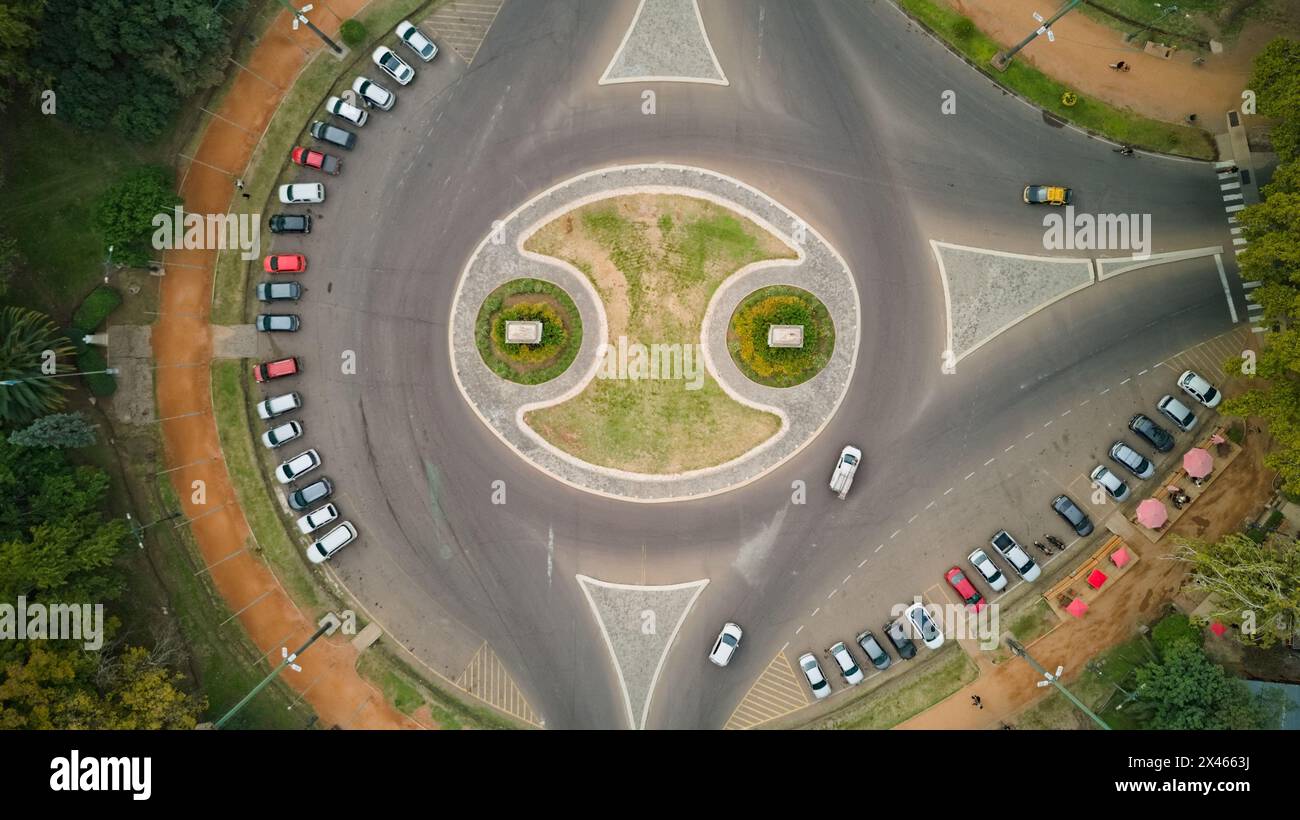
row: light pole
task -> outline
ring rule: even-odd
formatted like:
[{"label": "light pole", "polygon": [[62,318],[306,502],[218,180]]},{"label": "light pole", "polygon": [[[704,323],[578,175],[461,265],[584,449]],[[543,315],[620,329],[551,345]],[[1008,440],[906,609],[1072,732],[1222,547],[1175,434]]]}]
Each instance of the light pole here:
[{"label": "light pole", "polygon": [[45,379],[100,374],[116,375],[120,372],[118,368],[110,367],[103,370],[95,371],[65,373],[51,374],[24,378],[0,380],[0,386],[12,386],[31,381],[37,381]]},{"label": "light pole", "polygon": [[1006,70],[1012,58],[1017,53],[1042,34],[1046,33],[1050,41],[1054,41],[1054,36],[1050,30],[1050,26],[1079,4],[1083,0],[1069,0],[1050,18],[1044,21],[1035,13],[1035,17],[1041,22],[1041,26],[1009,50],[997,52],[991,60],[991,64],[1000,71]]},{"label": "light pole", "polygon": [[1057,674],[1050,673],[1033,658],[1028,653],[1024,646],[1014,639],[1006,638],[1006,645],[1016,655],[1023,658],[1039,673],[1043,676],[1043,680],[1038,682],[1038,686],[1052,685],[1066,696],[1073,704],[1087,715],[1103,729],[1108,730],[1112,728],[1059,682],[1059,668]]},{"label": "light pole", "polygon": [[183,514],[177,511],[154,522],[142,525],[135,520],[130,513],[126,513],[126,517],[128,525],[133,535],[136,539],[140,549],[144,549],[145,546],[143,536],[146,529],[164,521],[170,520]]},{"label": "light pole", "polygon": [[296,672],[302,669],[296,663],[296,659],[300,656],[320,637],[334,632],[341,623],[332,612],[323,617],[319,627],[297,651],[289,653],[286,647],[282,647],[282,662],[276,667],[242,699],[215,723],[212,728],[221,729],[259,693],[276,678],[285,667],[292,666]]},{"label": "light pole", "polygon": [[[1130,42],[1138,36],[1152,27],[1166,16],[1179,10],[1178,6],[1171,5],[1152,21],[1141,28],[1135,31],[1125,35],[1125,42]],[[1161,3],[1155,3],[1156,7],[1161,7]]]},{"label": "light pole", "polygon": [[280,0],[281,4],[291,11],[294,15],[293,27],[296,29],[299,22],[304,24],[319,37],[322,41],[328,45],[335,54],[340,54],[344,51],[338,44],[333,41],[322,31],[307,19],[305,12],[309,11],[314,7],[310,4],[306,5],[300,9],[296,8],[287,0]]}]

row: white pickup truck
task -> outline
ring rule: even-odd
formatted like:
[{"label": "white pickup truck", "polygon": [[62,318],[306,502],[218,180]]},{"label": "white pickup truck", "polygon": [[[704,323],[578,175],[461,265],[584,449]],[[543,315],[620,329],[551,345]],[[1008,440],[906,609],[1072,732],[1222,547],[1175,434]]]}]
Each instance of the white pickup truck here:
[{"label": "white pickup truck", "polygon": [[861,451],[857,448],[850,445],[844,447],[840,455],[830,481],[830,487],[838,496],[842,500],[846,497],[861,460]]}]

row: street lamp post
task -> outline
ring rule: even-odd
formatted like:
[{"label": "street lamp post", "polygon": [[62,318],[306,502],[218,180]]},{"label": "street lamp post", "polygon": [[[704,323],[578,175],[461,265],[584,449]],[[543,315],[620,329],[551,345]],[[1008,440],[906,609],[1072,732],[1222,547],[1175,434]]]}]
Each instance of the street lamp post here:
[{"label": "street lamp post", "polygon": [[287,0],[280,0],[281,4],[283,5],[294,14],[294,28],[296,29],[299,22],[305,25],[325,43],[328,45],[335,54],[341,54],[344,50],[308,19],[305,12],[312,9],[312,5],[308,4],[301,9],[296,8]]},{"label": "street lamp post", "polygon": [[[1045,33],[1049,35],[1049,40],[1055,39],[1050,30],[1050,26],[1079,4],[1083,0],[1069,0],[1050,18],[1043,22],[1038,28],[1009,50],[997,52],[991,60],[991,64],[1000,71],[1006,70],[1012,58],[1021,50],[1040,35]],[[1041,19],[1036,13],[1035,18]]]},{"label": "street lamp post", "polygon": [[1039,686],[1050,684],[1065,695],[1074,705],[1082,711],[1103,729],[1110,730],[1110,726],[1083,703],[1071,692],[1062,685],[1059,680],[1059,669],[1057,674],[1050,673],[1037,662],[1017,640],[1010,638],[1006,638],[1006,645],[1016,655],[1024,659],[1039,673],[1043,676],[1043,680],[1039,682]]},{"label": "street lamp post", "polygon": [[282,647],[283,661],[276,667],[242,699],[217,721],[211,727],[215,729],[221,729],[259,693],[275,679],[284,668],[292,666],[297,672],[300,668],[295,662],[314,642],[324,635],[331,634],[336,630],[340,623],[337,617],[330,612],[321,621],[319,627],[301,647],[293,653],[288,653],[287,648]]},{"label": "street lamp post", "polygon": [[[1152,28],[1165,17],[1172,13],[1179,11],[1178,5],[1171,5],[1153,20],[1141,28],[1135,31],[1125,35],[1125,42],[1130,42],[1146,31]],[[1156,3],[1157,8],[1162,4]]]}]

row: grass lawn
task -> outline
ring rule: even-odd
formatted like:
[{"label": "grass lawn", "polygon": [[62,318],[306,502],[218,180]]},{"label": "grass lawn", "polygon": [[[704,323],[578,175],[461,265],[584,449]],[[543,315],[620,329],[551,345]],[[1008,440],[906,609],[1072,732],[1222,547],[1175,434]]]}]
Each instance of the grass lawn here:
[{"label": "grass lawn", "polygon": [[948,647],[939,649],[935,658],[924,662],[924,666],[914,674],[906,674],[884,684],[813,724],[808,728],[829,729],[888,729],[918,714],[948,697],[978,677],[978,667],[956,643],[949,643]]},{"label": "grass lawn", "polygon": [[159,161],[167,141],[166,135],[153,146],[133,145],[110,134],[81,134],[51,116],[43,116],[15,103],[0,124],[4,186],[0,202],[0,224],[16,241],[26,264],[13,278],[7,301],[37,308],[65,325],[78,303],[102,281],[107,253],[93,223],[95,200],[117,177],[137,165]]},{"label": "grass lawn", "polygon": [[1060,622],[1048,603],[1044,598],[1038,596],[1031,605],[1014,613],[1013,617],[1009,626],[1009,630],[1013,637],[1023,645],[1026,645],[1050,631]]},{"label": "grass lawn", "polygon": [[[274,196],[277,185],[292,181],[298,172],[287,157],[295,145],[315,146],[307,131],[313,118],[329,119],[321,107],[328,96],[350,87],[353,77],[371,64],[369,55],[380,41],[401,52],[393,29],[402,19],[423,14],[437,3],[426,0],[386,0],[372,3],[357,17],[371,34],[370,43],[352,50],[341,60],[336,59],[325,49],[317,53],[299,74],[268,126],[244,176],[248,198],[233,197],[230,213],[269,214],[280,210]],[[211,320],[214,324],[240,324],[249,321],[247,303],[249,278],[260,270],[261,260],[244,261],[237,250],[219,252],[216,265]],[[344,157],[345,167],[340,176],[346,175],[346,151],[323,144],[320,149]],[[358,132],[358,151],[365,145],[365,134]]]},{"label": "grass lawn", "polygon": [[[630,195],[595,202],[561,216],[541,228],[524,243],[529,251],[566,260],[589,277],[605,305],[612,353],[598,375],[581,394],[562,404],[529,413],[525,421],[552,444],[590,463],[650,474],[671,474],[720,464],[739,456],[771,437],[780,427],[777,416],[735,403],[704,370],[699,349],[700,325],[709,300],[720,283],[743,266],[765,259],[796,257],[789,247],[751,222],[712,202],[682,196]],[[661,365],[649,378],[630,378],[639,359],[637,346],[669,345],[670,355],[655,358]],[[619,348],[628,350],[625,367],[619,367]]]},{"label": "grass lawn", "polygon": [[432,720],[441,729],[517,729],[525,727],[488,708],[467,703],[431,684],[410,674],[403,662],[394,658],[387,647],[377,643],[363,654],[358,663],[358,672],[367,680],[379,687],[385,698],[404,714],[413,715],[423,708],[427,710],[415,716],[423,721]]},{"label": "grass lawn", "polygon": [[259,455],[255,448],[262,449],[260,443],[255,444],[248,385],[253,379],[244,360],[222,360],[212,362],[212,386],[213,410],[229,475],[249,526],[254,534],[259,553],[269,563],[280,582],[295,601],[309,613],[327,608],[323,592],[304,563],[303,548],[291,536],[270,489],[269,477],[276,459],[269,455]]},{"label": "grass lawn", "polygon": [[[760,384],[773,387],[789,387],[803,383],[821,371],[829,361],[833,350],[835,333],[833,323],[824,304],[809,292],[789,286],[770,286],[759,290],[744,299],[734,312],[728,330],[728,349],[736,365],[746,377]],[[770,348],[766,341],[771,325],[802,325],[804,331],[803,348]]]},{"label": "grass lawn", "polygon": [[901,7],[924,24],[996,82],[1020,94],[1034,104],[1081,127],[1097,132],[1113,140],[1152,150],[1202,159],[1214,159],[1215,147],[1212,137],[1199,129],[1162,122],[1082,96],[1073,107],[1061,104],[1062,93],[1071,89],[1020,60],[1014,60],[1005,72],[997,72],[988,62],[1002,47],[977,29],[966,36],[960,35],[958,25],[967,18],[936,0],[897,0]]}]

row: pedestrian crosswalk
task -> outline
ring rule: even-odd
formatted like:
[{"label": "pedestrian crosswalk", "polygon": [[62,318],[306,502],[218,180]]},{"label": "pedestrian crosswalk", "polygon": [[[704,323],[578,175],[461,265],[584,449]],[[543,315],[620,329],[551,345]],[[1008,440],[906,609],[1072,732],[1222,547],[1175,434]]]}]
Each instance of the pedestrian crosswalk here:
[{"label": "pedestrian crosswalk", "polygon": [[505,0],[450,0],[439,7],[428,19],[428,24],[438,38],[451,47],[467,64],[471,64]]},{"label": "pedestrian crosswalk", "polygon": [[[1224,160],[1215,163],[1215,171],[1220,187],[1220,191],[1228,224],[1232,238],[1234,258],[1239,255],[1248,245],[1248,240],[1243,236],[1237,214],[1247,206],[1243,203],[1242,184],[1242,174],[1236,163],[1230,160]],[[1253,298],[1253,291],[1263,283],[1258,281],[1244,281],[1243,285],[1251,328],[1254,333],[1264,333],[1268,329],[1264,321],[1263,308]]]}]

